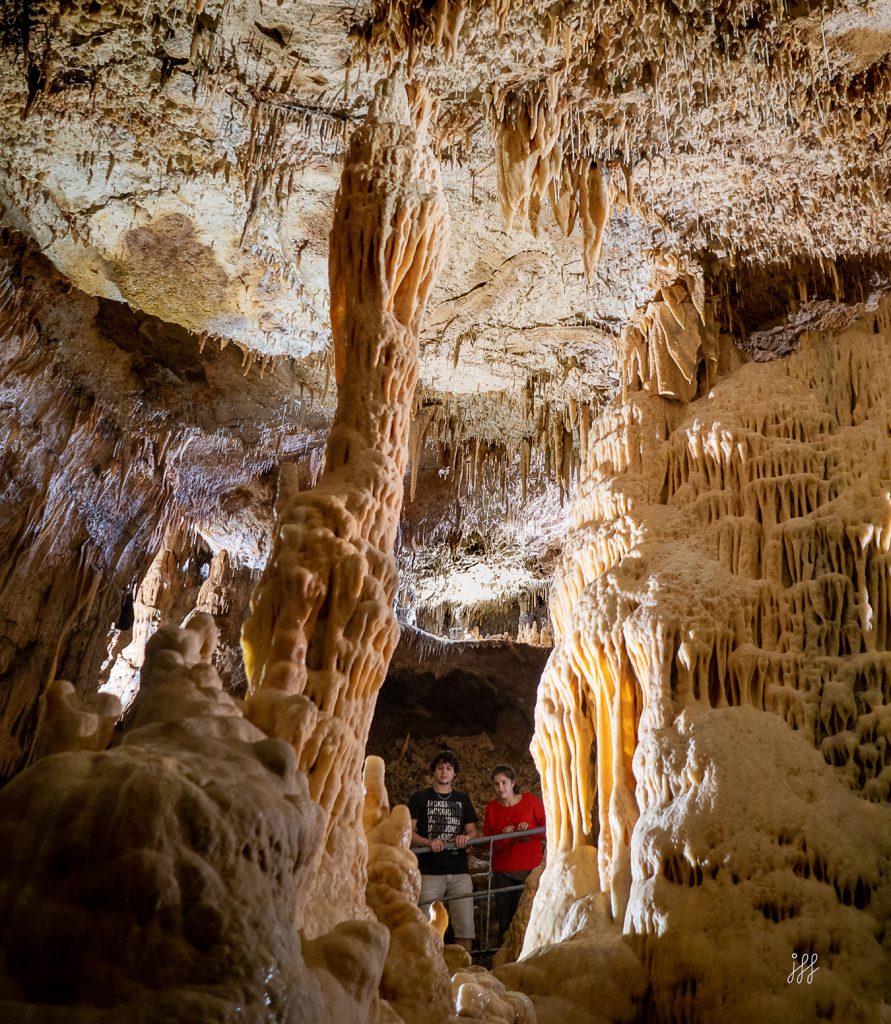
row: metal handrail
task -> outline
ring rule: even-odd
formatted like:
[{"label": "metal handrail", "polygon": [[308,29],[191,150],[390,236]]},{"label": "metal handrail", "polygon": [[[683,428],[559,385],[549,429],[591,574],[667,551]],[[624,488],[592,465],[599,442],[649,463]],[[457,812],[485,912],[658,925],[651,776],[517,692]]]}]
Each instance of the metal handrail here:
[{"label": "metal handrail", "polygon": [[[502,887],[497,890],[492,890],[492,866],[491,861],[492,847],[495,842],[512,839],[516,840],[540,835],[546,832],[546,827],[542,826],[536,828],[476,837],[468,840],[463,849],[485,843],[489,845],[489,865],[487,873],[487,885],[485,889],[478,889],[468,894],[450,898],[455,901],[469,899],[473,902],[487,900],[485,927],[482,922],[482,909],[480,909],[480,923],[481,929],[487,937],[490,930],[492,896],[494,891],[502,893],[524,889],[525,883]],[[417,855],[433,852],[430,847],[410,847],[411,851]],[[462,849],[451,843],[443,845],[443,850],[455,850]],[[492,952],[487,949],[479,949],[477,953]]]},{"label": "metal handrail", "polygon": [[[464,848],[485,843],[490,845],[494,842],[504,840],[525,838],[541,834],[546,832],[546,826],[541,826],[536,828],[484,836],[479,836],[468,840]],[[421,854],[433,852],[430,847],[418,847],[412,846],[410,851],[416,854]],[[443,851],[462,849],[451,843],[443,844]]]},{"label": "metal handrail", "polygon": [[492,890],[491,888],[474,890],[470,893],[448,897],[448,902],[458,902],[463,900],[480,901],[489,897],[490,895],[495,894],[521,890],[525,888],[525,883],[519,883],[515,885],[500,887],[496,890]]}]

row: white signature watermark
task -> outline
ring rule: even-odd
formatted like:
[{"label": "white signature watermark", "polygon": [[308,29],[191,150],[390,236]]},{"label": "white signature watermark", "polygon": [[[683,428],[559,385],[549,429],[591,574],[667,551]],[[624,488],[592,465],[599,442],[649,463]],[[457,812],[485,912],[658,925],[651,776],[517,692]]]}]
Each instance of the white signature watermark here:
[{"label": "white signature watermark", "polygon": [[787,984],[801,984],[804,980],[808,984],[812,983],[813,977],[816,971],[820,969],[817,965],[818,954],[812,954],[806,953],[802,954],[800,964],[798,961],[798,953],[792,952],[793,967],[791,972],[787,978]]}]

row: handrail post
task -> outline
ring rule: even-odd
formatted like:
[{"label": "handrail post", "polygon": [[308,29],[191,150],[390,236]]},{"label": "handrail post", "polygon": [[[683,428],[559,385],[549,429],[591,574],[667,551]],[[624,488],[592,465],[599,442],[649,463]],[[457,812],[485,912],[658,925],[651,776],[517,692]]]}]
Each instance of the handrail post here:
[{"label": "handrail post", "polygon": [[487,880],[486,928],[485,935],[486,946],[481,948],[488,948],[488,944],[490,932],[491,904],[492,894],[492,880],[493,876],[492,865],[492,861],[494,845],[494,837],[490,837],[489,848],[489,856]]}]

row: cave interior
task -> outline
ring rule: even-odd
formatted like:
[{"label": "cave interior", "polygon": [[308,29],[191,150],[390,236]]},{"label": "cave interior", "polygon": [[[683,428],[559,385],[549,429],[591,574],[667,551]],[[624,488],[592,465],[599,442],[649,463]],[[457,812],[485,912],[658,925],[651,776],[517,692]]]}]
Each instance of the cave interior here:
[{"label": "cave interior", "polygon": [[[11,1024],[453,1024],[889,1024],[891,1003],[891,0],[177,0],[0,0],[0,1019]],[[445,746],[463,762],[458,778],[482,817],[495,765],[507,762],[546,806],[546,851],[500,950],[472,957],[453,942],[445,908],[423,912],[407,802]]]}]

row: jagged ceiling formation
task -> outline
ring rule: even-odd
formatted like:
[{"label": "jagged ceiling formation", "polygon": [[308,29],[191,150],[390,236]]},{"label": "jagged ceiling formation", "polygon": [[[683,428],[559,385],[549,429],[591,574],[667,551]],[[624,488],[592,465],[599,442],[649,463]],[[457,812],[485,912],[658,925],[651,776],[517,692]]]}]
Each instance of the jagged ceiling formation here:
[{"label": "jagged ceiling formation", "polygon": [[[422,338],[420,418],[413,440],[462,496],[477,479],[545,477],[558,486],[547,498],[553,520],[560,496],[577,474],[580,424],[574,402],[596,412],[617,387],[616,338],[677,263],[703,276],[721,322],[741,332],[782,326],[789,307],[854,298],[882,283],[891,229],[888,124],[891,5],[856,3],[571,3],[245,3],[210,0],[175,5],[67,2],[7,6],[4,19],[0,93],[5,145],[0,162],[0,195],[6,223],[33,238],[61,272],[83,293],[117,300],[189,331],[203,345],[238,344],[246,366],[288,356],[298,360],[296,375],[330,411],[330,338],[325,263],[333,197],[344,147],[380,75],[400,73],[425,83],[432,99],[431,130],[456,231]],[[534,551],[504,563],[505,577],[521,578]],[[512,546],[493,534],[485,546],[503,553]],[[548,575],[542,562],[531,578]]]},{"label": "jagged ceiling formation", "polygon": [[[501,199],[507,213],[535,221],[547,201],[559,223],[574,206],[584,222],[591,160],[622,170],[613,189],[659,222],[665,244],[680,253],[780,265],[876,256],[890,228],[885,196],[889,183],[887,106],[889,83],[887,56],[891,18],[885,4],[748,2],[577,3],[469,3],[456,0],[434,6],[410,1],[373,3],[370,19],[357,30],[369,55],[381,51],[407,63],[436,84],[460,159],[470,160],[486,127],[494,133]],[[457,82],[476,103],[446,88]]]}]

